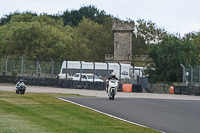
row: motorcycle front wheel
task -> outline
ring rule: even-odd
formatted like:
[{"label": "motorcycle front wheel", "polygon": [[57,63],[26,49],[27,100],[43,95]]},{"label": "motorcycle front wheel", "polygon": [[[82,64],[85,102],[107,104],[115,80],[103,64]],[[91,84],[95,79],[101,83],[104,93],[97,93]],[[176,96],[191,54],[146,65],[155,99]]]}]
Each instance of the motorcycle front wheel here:
[{"label": "motorcycle front wheel", "polygon": [[24,94],[26,92],[24,90],[20,90],[19,93],[20,94]]},{"label": "motorcycle front wheel", "polygon": [[19,92],[20,91],[16,90],[16,94],[19,94]]},{"label": "motorcycle front wheel", "polygon": [[115,92],[115,90],[113,88],[111,94],[112,98],[110,99],[114,100]]}]

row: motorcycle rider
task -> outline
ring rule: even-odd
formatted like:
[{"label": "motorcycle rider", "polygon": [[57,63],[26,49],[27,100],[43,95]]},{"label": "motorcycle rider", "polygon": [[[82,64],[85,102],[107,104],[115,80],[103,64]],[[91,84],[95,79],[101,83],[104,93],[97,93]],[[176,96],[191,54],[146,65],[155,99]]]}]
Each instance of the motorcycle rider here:
[{"label": "motorcycle rider", "polygon": [[118,78],[116,76],[114,72],[112,72],[110,76],[110,78],[109,76],[107,80],[106,81],[106,92],[108,92],[108,87],[109,83],[108,85],[110,79],[113,79],[118,80]]},{"label": "motorcycle rider", "polygon": [[22,79],[21,79],[17,82],[16,87],[19,86],[20,83],[23,83],[25,86],[26,89],[26,86],[23,81]]}]

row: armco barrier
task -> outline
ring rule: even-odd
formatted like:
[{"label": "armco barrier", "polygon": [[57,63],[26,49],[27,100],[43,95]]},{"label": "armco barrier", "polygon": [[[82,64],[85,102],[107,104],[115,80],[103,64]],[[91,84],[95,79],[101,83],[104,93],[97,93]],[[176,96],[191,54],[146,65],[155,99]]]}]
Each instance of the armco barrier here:
[{"label": "armco barrier", "polygon": [[200,87],[191,86],[193,87],[189,86],[174,86],[174,94],[178,94],[191,95],[200,95]]}]

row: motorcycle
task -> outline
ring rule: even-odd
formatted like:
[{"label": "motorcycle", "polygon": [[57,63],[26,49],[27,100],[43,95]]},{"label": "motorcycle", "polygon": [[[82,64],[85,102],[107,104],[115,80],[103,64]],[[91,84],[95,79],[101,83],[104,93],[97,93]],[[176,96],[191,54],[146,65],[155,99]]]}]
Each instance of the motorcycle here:
[{"label": "motorcycle", "polygon": [[117,89],[119,86],[119,81],[118,80],[114,80],[112,79],[108,81],[107,79],[107,81],[108,86],[107,91],[108,95],[110,100],[114,100],[114,98],[117,93]]},{"label": "motorcycle", "polygon": [[26,87],[24,83],[19,83],[18,87],[17,85],[16,88],[16,94],[24,94],[26,90]]}]

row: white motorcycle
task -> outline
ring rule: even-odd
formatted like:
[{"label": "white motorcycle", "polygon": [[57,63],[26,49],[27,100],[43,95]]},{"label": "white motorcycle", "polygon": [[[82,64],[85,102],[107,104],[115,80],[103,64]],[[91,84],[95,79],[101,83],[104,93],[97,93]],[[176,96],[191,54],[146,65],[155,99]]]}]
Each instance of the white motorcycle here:
[{"label": "white motorcycle", "polygon": [[117,89],[119,86],[119,82],[120,81],[116,80],[111,79],[111,80],[108,81],[107,79],[106,83],[108,84],[107,92],[110,100],[114,100],[114,98],[117,93]]},{"label": "white motorcycle", "polygon": [[26,87],[24,83],[19,83],[18,87],[17,85],[16,88],[16,94],[24,94],[26,90]]}]

